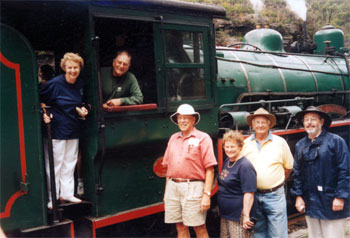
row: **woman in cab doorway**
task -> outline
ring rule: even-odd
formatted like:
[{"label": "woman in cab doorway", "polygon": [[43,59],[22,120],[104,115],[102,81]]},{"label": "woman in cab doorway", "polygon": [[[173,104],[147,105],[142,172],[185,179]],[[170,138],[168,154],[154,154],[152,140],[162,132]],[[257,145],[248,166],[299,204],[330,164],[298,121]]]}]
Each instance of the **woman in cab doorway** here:
[{"label": "woman in cab doorway", "polygon": [[[77,161],[78,155],[80,128],[80,118],[85,118],[88,113],[87,107],[82,106],[83,94],[83,79],[79,76],[84,64],[82,57],[74,53],[66,53],[61,60],[60,67],[65,73],[58,76],[48,81],[40,92],[40,98],[41,104],[45,111],[46,106],[49,106],[50,115],[49,116],[44,112],[43,117],[44,122],[51,124],[52,140],[54,160],[54,164],[56,191],[57,199],[79,204],[82,201],[74,196],[74,172]],[[47,146],[45,146],[46,173],[48,178],[49,196],[48,208],[52,210],[52,205],[49,182],[50,174],[49,175],[48,151]]]}]

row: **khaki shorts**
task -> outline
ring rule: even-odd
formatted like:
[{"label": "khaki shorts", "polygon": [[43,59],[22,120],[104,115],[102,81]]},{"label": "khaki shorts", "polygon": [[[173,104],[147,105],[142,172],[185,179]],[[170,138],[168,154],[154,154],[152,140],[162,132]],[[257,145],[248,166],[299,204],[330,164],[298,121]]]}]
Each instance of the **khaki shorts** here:
[{"label": "khaki shorts", "polygon": [[166,187],[165,196],[165,223],[178,223],[183,222],[184,225],[194,227],[199,226],[205,224],[206,216],[206,211],[202,212],[200,210],[201,200],[203,195],[204,187],[204,182],[202,181],[187,182],[175,183],[170,178]]}]

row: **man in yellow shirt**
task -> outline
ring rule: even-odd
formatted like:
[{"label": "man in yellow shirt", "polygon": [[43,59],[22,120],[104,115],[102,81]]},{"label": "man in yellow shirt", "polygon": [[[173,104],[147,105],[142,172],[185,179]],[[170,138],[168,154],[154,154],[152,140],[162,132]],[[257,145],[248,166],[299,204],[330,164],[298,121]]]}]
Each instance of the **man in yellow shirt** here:
[{"label": "man in yellow shirt", "polygon": [[254,238],[268,238],[273,237],[284,238],[288,238],[288,227],[286,201],[284,190],[284,181],[287,179],[293,168],[293,157],[287,142],[281,137],[272,134],[269,130],[276,124],[276,120],[275,116],[271,114],[261,107],[252,114],[247,117],[247,122],[252,128],[254,132],[251,136],[246,139],[242,152],[242,154],[248,158],[253,165],[257,173],[257,188],[256,199],[258,200],[257,215],[257,221],[254,227]]}]

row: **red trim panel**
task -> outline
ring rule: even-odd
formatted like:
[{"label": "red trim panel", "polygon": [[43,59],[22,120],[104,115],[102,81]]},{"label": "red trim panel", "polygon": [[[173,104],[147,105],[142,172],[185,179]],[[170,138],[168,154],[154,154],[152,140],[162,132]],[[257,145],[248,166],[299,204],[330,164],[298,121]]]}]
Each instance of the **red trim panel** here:
[{"label": "red trim panel", "polygon": [[324,104],[317,107],[317,108],[324,112],[328,114],[330,113],[345,116],[347,113],[346,108],[342,106],[334,104]]},{"label": "red trim panel", "polygon": [[130,111],[137,111],[150,110],[154,110],[158,108],[157,105],[158,104],[138,104],[140,105],[136,105],[120,106],[114,106],[106,108],[104,108],[105,111],[110,112]]},{"label": "red trim panel", "polygon": [[221,171],[223,164],[223,141],[220,137],[220,139],[218,139],[218,159],[219,173],[221,173]]},{"label": "red trim panel", "polygon": [[94,224],[93,229],[96,229],[123,222],[134,219],[139,218],[153,214],[164,211],[164,203],[159,203],[161,204],[157,204],[141,208],[136,209],[134,210],[121,213],[98,220],[93,221]]},{"label": "red trim panel", "polygon": [[283,135],[294,134],[301,133],[305,132],[305,129],[301,128],[303,129],[284,130],[282,131],[273,131],[272,133],[276,135]]},{"label": "red trim panel", "polygon": [[96,238],[96,223],[94,222],[92,222],[92,237],[95,238]]},{"label": "red trim panel", "polygon": [[26,192],[21,191],[17,191],[17,192],[13,194],[7,202],[5,207],[5,211],[0,214],[0,219],[10,217],[10,215],[11,209],[16,199],[20,197],[21,196],[26,194]]},{"label": "red trim panel", "polygon": [[[305,132],[305,129],[303,128],[299,128],[301,129],[282,130],[273,131],[272,133],[276,135],[284,135],[300,133]],[[343,120],[341,121],[333,121],[330,127],[337,127],[346,126],[350,126],[350,120]]]},{"label": "red trim panel", "polygon": [[350,121],[343,121],[335,123],[334,124],[334,121],[330,127],[334,127],[347,126],[347,125],[350,126]]},{"label": "red trim panel", "polygon": [[75,232],[74,228],[74,224],[73,221],[70,225],[71,233],[71,238],[75,238]]},{"label": "red trim panel", "polygon": [[[23,115],[22,92],[21,88],[21,84],[20,65],[16,63],[14,63],[5,58],[1,52],[0,53],[0,62],[2,63],[9,68],[15,70],[16,86],[17,102],[18,124],[19,134],[20,156],[21,170],[22,182],[25,183],[26,176],[26,168],[25,145],[24,132]],[[17,191],[16,193],[11,196],[7,203],[5,207],[5,211],[0,214],[0,219],[5,218],[10,216],[10,211],[15,200],[19,197],[27,193],[22,191]]]},{"label": "red trim panel", "polygon": [[[218,159],[218,174],[220,174],[222,169],[223,163],[223,153],[222,140],[220,137],[217,142]],[[212,190],[212,197],[218,190],[218,185],[217,180],[215,186]]]}]

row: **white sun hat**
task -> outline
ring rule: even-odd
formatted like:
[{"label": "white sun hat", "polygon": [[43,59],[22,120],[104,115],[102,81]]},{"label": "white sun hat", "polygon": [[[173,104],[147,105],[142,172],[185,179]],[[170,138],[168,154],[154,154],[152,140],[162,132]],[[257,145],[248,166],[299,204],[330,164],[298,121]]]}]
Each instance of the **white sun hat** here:
[{"label": "white sun hat", "polygon": [[195,126],[200,120],[200,115],[199,113],[194,111],[194,109],[191,105],[187,104],[183,104],[178,107],[177,112],[176,112],[170,116],[171,121],[175,124],[177,125],[177,116],[178,114],[185,115],[191,115],[195,116],[196,120],[195,121]]}]

